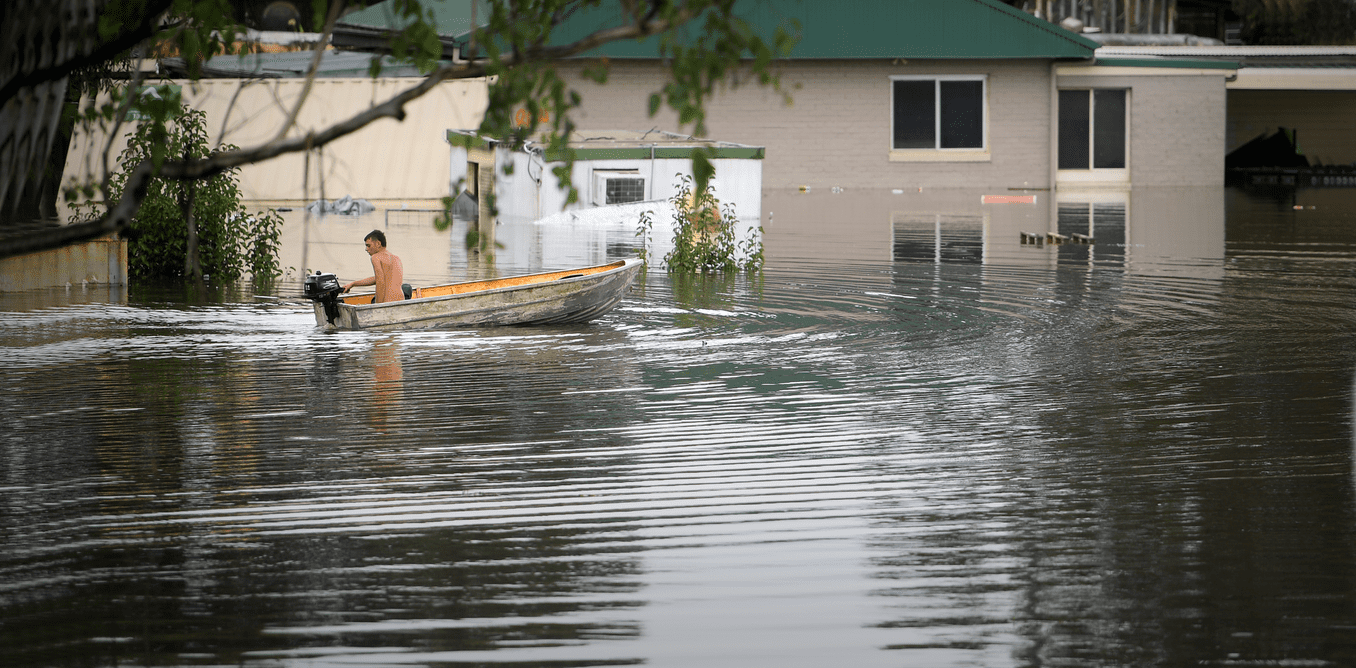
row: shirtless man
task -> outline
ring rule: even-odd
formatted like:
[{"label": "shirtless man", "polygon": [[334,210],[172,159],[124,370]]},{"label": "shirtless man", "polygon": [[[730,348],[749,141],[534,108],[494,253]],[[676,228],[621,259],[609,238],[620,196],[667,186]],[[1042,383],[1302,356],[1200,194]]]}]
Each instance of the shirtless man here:
[{"label": "shirtless man", "polygon": [[343,291],[347,292],[355,286],[375,285],[375,297],[373,303],[381,303],[405,299],[402,287],[403,279],[403,267],[400,259],[386,249],[386,238],[381,230],[373,230],[363,239],[374,270],[374,276],[350,282],[343,286]]}]

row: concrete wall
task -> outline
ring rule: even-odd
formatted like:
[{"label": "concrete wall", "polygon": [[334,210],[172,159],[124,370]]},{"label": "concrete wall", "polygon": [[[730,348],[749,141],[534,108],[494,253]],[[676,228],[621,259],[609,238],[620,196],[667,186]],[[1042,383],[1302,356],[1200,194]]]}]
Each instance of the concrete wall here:
[{"label": "concrete wall", "polygon": [[1356,91],[1242,90],[1228,90],[1226,153],[1264,133],[1275,133],[1278,126],[1297,129],[1299,146],[1312,164],[1356,164],[1356,132],[1351,131],[1356,117]]},{"label": "concrete wall", "polygon": [[0,259],[0,292],[89,284],[106,284],[125,285],[127,281],[127,240],[103,238],[65,246],[61,248]]},{"label": "concrete wall", "polygon": [[[406,107],[405,121],[382,119],[325,147],[322,154],[312,155],[309,192],[303,191],[304,155],[290,154],[240,169],[241,196],[249,200],[312,200],[319,197],[322,178],[327,200],[349,195],[372,200],[413,200],[442,198],[448,191],[446,128],[477,127],[487,103],[487,88],[484,80],[446,82]],[[221,79],[179,83],[190,106],[206,111],[209,141],[252,147],[272,139],[301,94],[304,82],[300,79],[276,79],[251,82]],[[416,79],[333,78],[316,80],[298,117],[293,136],[326,127],[384,101],[420,81]],[[105,135],[78,137],[71,145],[65,179],[100,178]],[[124,138],[116,140],[110,155],[115,158],[127,144]]]},{"label": "concrete wall", "polygon": [[1199,74],[1197,70],[1174,70],[1170,68],[1127,68],[1101,67],[1085,68],[1086,73],[1075,73],[1076,67],[1060,68],[1058,88],[1129,88],[1129,146],[1128,163],[1130,182],[1132,186],[1215,186],[1223,184],[1224,167],[1226,111],[1225,70]]},{"label": "concrete wall", "polygon": [[[885,188],[988,187],[997,189],[1049,186],[1051,97],[1049,61],[910,61],[898,64],[882,61],[793,61],[781,66],[781,85],[792,94],[793,102],[787,106],[779,93],[751,82],[720,91],[708,106],[707,137],[767,148],[762,174],[765,188]],[[932,75],[987,75],[989,160],[984,162],[891,162],[891,75]],[[581,127],[648,129],[652,127],[675,132],[692,130],[679,127],[675,113],[665,108],[653,118],[647,115],[648,97],[665,83],[657,64],[614,61],[607,83],[599,86],[579,75],[582,64],[562,65],[564,78],[580,91],[584,101],[576,120]]]}]

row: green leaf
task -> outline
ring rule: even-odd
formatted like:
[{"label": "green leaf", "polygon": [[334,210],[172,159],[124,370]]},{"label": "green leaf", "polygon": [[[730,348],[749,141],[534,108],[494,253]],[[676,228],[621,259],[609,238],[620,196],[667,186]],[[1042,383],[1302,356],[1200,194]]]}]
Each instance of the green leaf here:
[{"label": "green leaf", "polygon": [[328,4],[328,0],[312,0],[313,20],[312,25],[316,31],[320,31],[325,24],[328,17],[329,8]]},{"label": "green leaf", "polygon": [[715,155],[712,149],[704,147],[693,148],[691,156],[694,181],[694,191],[699,198],[706,193],[708,184],[715,173],[715,168],[710,159]]}]

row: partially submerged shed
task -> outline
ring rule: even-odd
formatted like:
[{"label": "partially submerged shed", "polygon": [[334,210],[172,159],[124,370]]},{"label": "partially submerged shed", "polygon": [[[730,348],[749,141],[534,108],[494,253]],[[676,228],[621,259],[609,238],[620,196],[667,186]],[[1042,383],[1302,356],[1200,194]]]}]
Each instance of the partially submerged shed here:
[{"label": "partially submerged shed", "polygon": [[520,150],[511,150],[506,144],[465,130],[449,130],[446,135],[450,145],[449,180],[450,194],[457,199],[456,212],[467,211],[472,203],[478,220],[490,216],[489,195],[493,195],[499,221],[533,221],[566,210],[666,199],[677,193],[682,177],[692,178],[692,153],[698,149],[706,150],[717,170],[711,186],[717,198],[733,206],[737,217],[756,221],[760,217],[764,148],[658,131],[575,131],[567,143],[575,158],[569,179],[578,191],[578,201],[570,203],[552,169],[564,163],[564,156],[547,151],[540,142],[529,142]]}]

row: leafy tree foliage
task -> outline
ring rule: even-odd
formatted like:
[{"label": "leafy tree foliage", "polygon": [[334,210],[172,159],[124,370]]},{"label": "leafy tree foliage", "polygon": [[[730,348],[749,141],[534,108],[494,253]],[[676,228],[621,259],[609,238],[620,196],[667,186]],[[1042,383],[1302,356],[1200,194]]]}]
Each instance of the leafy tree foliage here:
[{"label": "leafy tree foliage", "polygon": [[[183,155],[153,141],[139,162],[124,162],[117,189],[111,179],[88,186],[82,196],[98,189],[109,206],[103,216],[19,241],[0,241],[0,256],[30,251],[129,228],[153,178],[184,182],[207,179],[246,165],[288,154],[317,149],[383,118],[404,119],[406,106],[448,80],[489,77],[489,103],[479,134],[507,139],[514,145],[534,136],[568,158],[556,174],[568,188],[570,154],[565,148],[580,98],[555,68],[561,60],[582,55],[612,41],[654,39],[668,73],[649,102],[651,114],[666,104],[698,135],[705,133],[704,107],[718,84],[738,73],[764,85],[778,86],[773,62],[789,51],[799,27],[791,24],[765,40],[735,13],[736,0],[484,0],[488,10],[486,21],[459,41],[460,59],[445,60],[444,45],[426,0],[394,0],[393,11],[407,23],[391,32],[382,53],[390,53],[427,73],[417,83],[353,116],[323,128],[299,132],[294,126],[305,92],[274,137],[259,145]],[[232,52],[240,31],[225,0],[94,0],[102,6],[93,48],[66,50],[70,57],[5,83],[0,105],[24,86],[63,77],[78,68],[109,60],[134,48],[145,54],[158,50],[178,52],[192,67],[213,55]],[[147,138],[157,136],[172,119],[137,95],[121,95],[94,110],[84,121],[103,124],[114,137],[132,112],[151,117]],[[325,26],[308,75],[313,78],[323,47],[343,12],[370,0],[315,0],[316,24]],[[580,36],[561,37],[560,26],[591,11],[615,18]],[[695,153],[695,190],[703,190],[713,171],[707,154]],[[608,62],[600,59],[588,70],[591,77],[605,82]],[[512,122],[515,110],[526,109],[531,122],[523,128]],[[676,31],[690,24],[700,36],[685,40]],[[41,32],[44,17],[15,17],[32,22],[31,31]],[[133,70],[129,90],[136,90],[140,84],[141,70]],[[542,111],[549,112],[547,126],[541,126]]]},{"label": "leafy tree foliage", "polygon": [[[722,207],[711,188],[697,188],[692,178],[680,174],[677,193],[668,200],[673,208],[673,248],[662,260],[669,271],[690,273],[707,272],[735,273],[741,270],[751,273],[759,271],[764,263],[763,245],[760,238],[761,228],[754,229],[743,241],[737,238],[736,229],[739,222],[730,204]],[[636,235],[648,246],[653,230],[654,219],[649,211],[642,213]]]},{"label": "leafy tree foliage", "polygon": [[[133,218],[128,233],[129,273],[136,278],[202,278],[207,275],[218,281],[235,281],[248,272],[257,282],[268,282],[280,273],[277,256],[282,219],[275,211],[249,215],[241,205],[237,170],[232,169],[204,179],[171,180],[153,176],[146,185],[141,205]],[[204,112],[181,107],[168,88],[161,88],[175,112],[166,123],[141,122],[129,137],[129,144],[117,161],[123,169],[114,173],[108,188],[113,198],[121,198],[128,184],[129,168],[146,161],[161,162],[170,158],[189,160],[206,158],[212,151],[207,142]],[[96,218],[101,212],[96,204],[85,208],[85,218]]]}]

